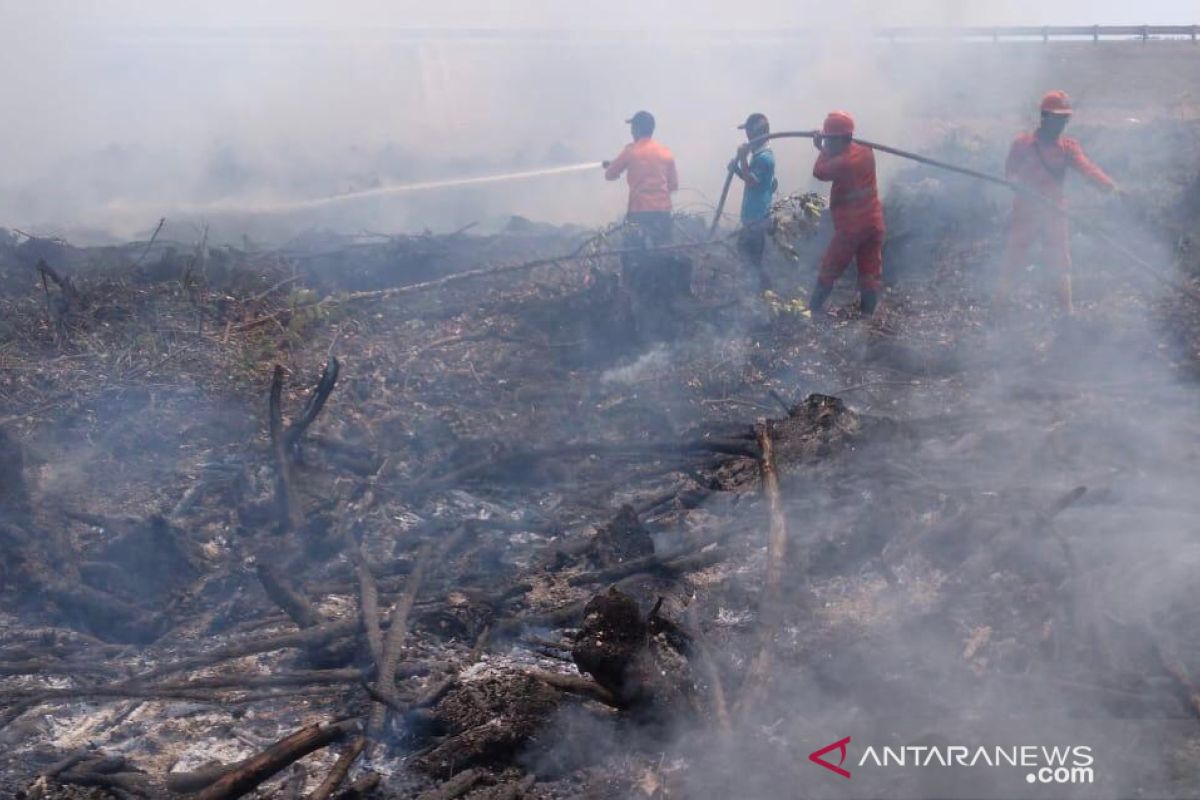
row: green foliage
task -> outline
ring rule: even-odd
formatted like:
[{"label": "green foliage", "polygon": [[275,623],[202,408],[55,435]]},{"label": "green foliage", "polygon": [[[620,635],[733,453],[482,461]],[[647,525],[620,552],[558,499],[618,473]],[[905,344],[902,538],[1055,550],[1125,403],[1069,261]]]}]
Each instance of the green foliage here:
[{"label": "green foliage", "polygon": [[800,242],[814,237],[818,230],[821,217],[828,204],[825,197],[816,193],[792,193],[776,201],[771,209],[771,235],[777,246],[793,260],[797,262],[800,258],[796,245]]}]

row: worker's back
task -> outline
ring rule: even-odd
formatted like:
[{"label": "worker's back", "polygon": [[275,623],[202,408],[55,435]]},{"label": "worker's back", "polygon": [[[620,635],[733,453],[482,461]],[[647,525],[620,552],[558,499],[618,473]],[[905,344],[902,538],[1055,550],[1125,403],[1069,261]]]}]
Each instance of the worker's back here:
[{"label": "worker's back", "polygon": [[670,212],[672,208],[670,193],[679,188],[674,157],[665,146],[651,138],[645,137],[628,144],[606,169],[606,177],[610,180],[616,180],[624,171],[629,187],[629,212]]},{"label": "worker's back", "polygon": [[878,196],[875,159],[873,149],[852,141],[843,152],[835,156],[821,153],[814,168],[814,176],[820,180],[834,182],[829,195],[835,226],[840,229],[853,230],[872,228],[882,229],[883,223],[882,205]]}]

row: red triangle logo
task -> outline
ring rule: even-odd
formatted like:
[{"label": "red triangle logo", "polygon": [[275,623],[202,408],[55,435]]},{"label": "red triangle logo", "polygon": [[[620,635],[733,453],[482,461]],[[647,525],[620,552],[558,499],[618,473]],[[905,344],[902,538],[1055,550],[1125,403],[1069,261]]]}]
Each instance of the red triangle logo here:
[{"label": "red triangle logo", "polygon": [[[809,760],[848,779],[851,778],[851,773],[841,766],[847,758],[847,746],[851,740],[850,736],[809,754]],[[823,756],[837,749],[840,753],[839,761],[836,765],[824,760]]]}]

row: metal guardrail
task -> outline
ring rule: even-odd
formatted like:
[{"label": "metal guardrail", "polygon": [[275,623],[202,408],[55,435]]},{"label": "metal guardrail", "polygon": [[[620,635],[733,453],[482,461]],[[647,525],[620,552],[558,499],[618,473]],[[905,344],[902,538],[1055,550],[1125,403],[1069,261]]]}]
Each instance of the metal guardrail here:
[{"label": "metal guardrail", "polygon": [[942,27],[907,27],[885,28],[879,31],[879,37],[892,41],[978,39],[988,39],[999,41],[1003,39],[1041,39],[1047,42],[1052,39],[1073,38],[1090,38],[1097,43],[1103,38],[1136,38],[1148,43],[1152,38],[1190,38],[1194,44],[1200,36],[1200,25],[1152,26],[1093,25],[1089,26],[996,26]]}]

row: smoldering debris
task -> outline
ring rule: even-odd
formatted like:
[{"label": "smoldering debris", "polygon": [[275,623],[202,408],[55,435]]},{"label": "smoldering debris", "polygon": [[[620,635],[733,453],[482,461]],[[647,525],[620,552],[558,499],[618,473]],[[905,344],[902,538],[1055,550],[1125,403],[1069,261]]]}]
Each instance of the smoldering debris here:
[{"label": "smoldering debris", "polygon": [[[883,719],[1148,719],[1195,722],[1200,664],[1194,620],[1195,439],[1200,310],[1181,295],[1158,296],[1111,252],[1089,251],[1078,320],[1056,323],[1033,275],[1011,317],[993,319],[980,269],[1000,221],[982,205],[966,224],[936,227],[874,321],[837,294],[829,319],[748,314],[754,282],[723,241],[684,240],[692,280],[664,329],[633,326],[613,231],[306,238],[276,250],[164,239],[96,249],[11,234],[0,238],[3,415],[1,444],[0,770],[5,794],[52,799],[86,786],[112,795],[384,797],[771,796],[771,787],[803,781],[821,797],[823,773],[803,758],[815,748],[788,720],[851,724]],[[1191,796],[1199,725],[1160,753],[1159,794]],[[813,278],[810,263],[776,250],[768,265],[781,292],[797,297]],[[922,182],[902,196],[924,208],[942,189]],[[1091,796],[1123,796],[1121,780],[1107,780]]]}]

